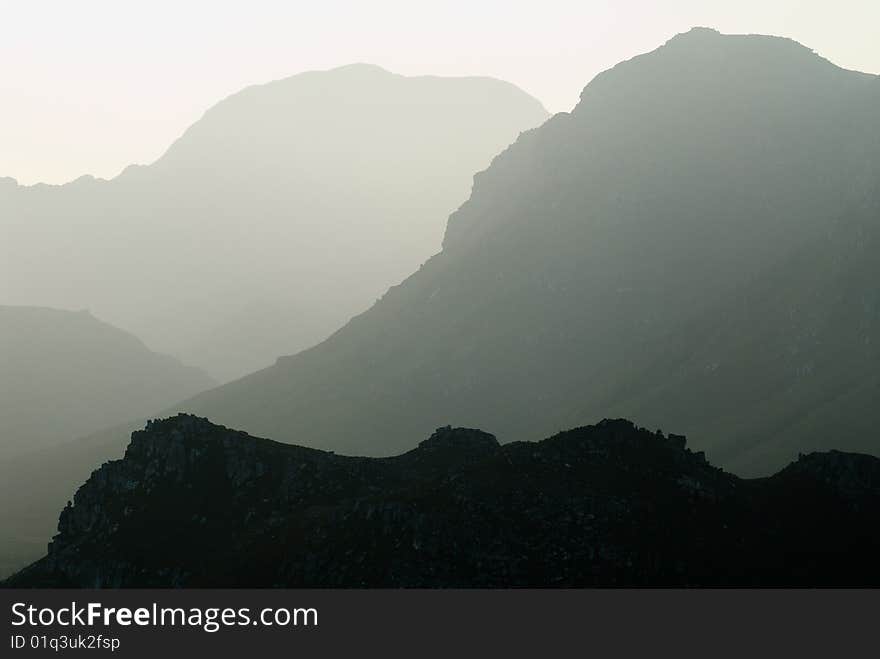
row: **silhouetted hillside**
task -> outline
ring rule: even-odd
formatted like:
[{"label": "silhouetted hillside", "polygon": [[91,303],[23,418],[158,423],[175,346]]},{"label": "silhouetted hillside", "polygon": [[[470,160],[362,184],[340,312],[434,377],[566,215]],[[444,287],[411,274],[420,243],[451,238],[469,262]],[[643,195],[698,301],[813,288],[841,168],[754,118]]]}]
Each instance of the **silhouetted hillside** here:
[{"label": "silhouetted hillside", "polygon": [[620,419],[565,432],[541,442],[499,445],[494,436],[477,430],[441,428],[415,449],[394,458],[352,458],[252,437],[185,415],[147,424],[146,430],[134,433],[124,459],[108,463],[94,473],[62,515],[47,557],[7,581],[11,586],[133,587],[141,586],[436,587],[461,586],[780,586],[879,585],[880,459],[836,452],[806,455],[770,479],[742,480],[709,465],[702,454],[685,449],[685,437],[648,432]]},{"label": "silhouetted hillside", "polygon": [[202,367],[223,381],[272,364],[277,356],[296,352],[323,339],[439,250],[447,215],[467,198],[473,176],[523,131],[542,123],[548,114],[536,100],[510,84],[487,78],[403,77],[369,65],[354,65],[323,72],[312,72],[245,89],[212,107],[154,165],[130,167],[111,182],[85,177],[66,185],[21,187],[6,178],[0,184],[0,302],[91,309],[101,318],[132,330],[150,346]]},{"label": "silhouetted hillside", "polygon": [[[771,474],[802,452],[835,449],[877,453],[878,343],[880,300],[878,248],[880,159],[880,77],[842,70],[790,40],[756,36],[726,36],[700,28],[602,74],[588,85],[577,108],[527,133],[476,177],[472,196],[450,219],[443,251],[321,345],[168,409],[194,412],[259,436],[351,454],[392,455],[445,422],[492,429],[501,441],[533,440],[604,417],[636,418],[648,426],[683,430],[722,465],[742,475]],[[46,457],[54,498],[68,497],[83,475],[66,464],[93,464],[121,454],[134,424],[90,437],[60,458]]]},{"label": "silhouetted hillside", "polygon": [[880,262],[875,258],[880,217],[880,77],[840,69],[791,40],[758,36],[728,36],[697,28],[600,75],[587,86],[578,107],[525,134],[476,177],[472,197],[450,218],[443,251],[325,342],[262,371],[199,396],[176,407],[267,437],[357,454],[385,455],[405,449],[412,439],[447,421],[493,429],[503,441],[537,439],[557,430],[611,415],[637,418],[652,426],[680,428],[712,450],[724,466],[746,473],[770,473],[803,450],[838,448],[874,452],[880,422],[877,337],[880,314]]}]

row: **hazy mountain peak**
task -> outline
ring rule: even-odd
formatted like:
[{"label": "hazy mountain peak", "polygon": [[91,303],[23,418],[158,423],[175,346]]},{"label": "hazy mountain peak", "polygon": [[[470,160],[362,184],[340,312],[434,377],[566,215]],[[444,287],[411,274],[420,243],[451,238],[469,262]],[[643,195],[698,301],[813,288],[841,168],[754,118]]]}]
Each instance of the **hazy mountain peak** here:
[{"label": "hazy mountain peak", "polygon": [[690,29],[674,36],[656,50],[660,50],[672,46],[694,48],[718,48],[723,46],[755,49],[756,43],[761,42],[765,45],[773,45],[779,47],[786,43],[790,46],[810,53],[814,52],[793,39],[774,35],[754,34],[723,33],[713,27],[695,26]]},{"label": "hazy mountain peak", "polygon": [[390,76],[399,75],[391,72],[384,68],[375,64],[364,62],[356,62],[339,66],[328,70],[329,72],[346,73],[352,73],[362,75],[386,75]]},{"label": "hazy mountain peak", "polygon": [[6,234],[0,244],[0,301],[70,308],[88,306],[102,318],[132,330],[148,344],[228,380],[273,363],[279,355],[294,353],[325,338],[353,315],[360,312],[439,249],[447,216],[468,196],[474,172],[485,168],[495,154],[548,116],[539,102],[510,84],[487,78],[406,77],[370,64],[355,64],[328,71],[313,71],[245,89],[215,104],[152,165],[130,167],[110,182],[84,177],[65,186],[1,187],[0,221]]},{"label": "hazy mountain peak", "polygon": [[[753,83],[766,85],[765,91],[770,94],[775,93],[770,85],[777,85],[779,92],[785,84],[803,85],[805,80],[815,75],[827,75],[844,70],[818,55],[811,49],[790,38],[753,34],[725,34],[710,28],[697,27],[677,35],[656,49],[622,62],[596,76],[583,90],[576,112],[596,93],[616,90],[621,93],[632,93],[634,98],[640,98],[646,89],[656,95],[664,84],[674,86],[668,91],[675,92],[682,81],[688,80],[699,84],[710,85],[706,90],[717,89],[722,93],[751,78]],[[684,96],[683,101],[691,101]]]},{"label": "hazy mountain peak", "polygon": [[714,38],[722,35],[720,31],[714,28],[705,26],[694,26],[687,31],[679,34],[672,38],[671,40],[687,38]]},{"label": "hazy mountain peak", "polygon": [[[543,188],[562,187],[583,176],[604,177],[621,168],[632,173],[626,180],[634,196],[650,193],[639,178],[656,174],[654,167],[667,166],[683,158],[698,157],[710,168],[725,168],[725,163],[749,161],[772,172],[780,152],[768,152],[768,145],[775,142],[779,149],[801,148],[794,166],[805,167],[827,149],[838,149],[844,161],[839,169],[828,166],[837,180],[850,176],[865,178],[866,173],[853,171],[866,160],[848,156],[841,145],[835,146],[828,121],[870,126],[873,105],[880,93],[879,77],[841,69],[792,39],[759,35],[725,35],[708,28],[697,28],[675,37],[654,50],[620,63],[598,75],[585,86],[575,110],[554,116],[538,130],[529,131],[495,159],[495,166],[476,176],[472,197],[450,217],[444,241],[445,249],[474,244],[518,214],[513,206]],[[524,189],[509,190],[504,212],[485,214],[479,201],[484,194],[494,198],[512,176],[524,176],[524,166],[532,167]],[[841,138],[850,140],[856,152],[872,148],[853,131]],[[589,200],[569,189],[569,202]],[[698,188],[692,182],[682,181],[684,193]],[[821,200],[829,210],[835,205],[827,196]],[[676,164],[668,172],[672,177],[680,169]],[[786,179],[799,187],[799,178]],[[821,197],[817,190],[805,194]]]},{"label": "hazy mountain peak", "polygon": [[[201,157],[206,149],[214,151],[211,158],[232,159],[242,163],[258,162],[257,155],[265,152],[285,154],[287,166],[295,166],[320,185],[325,185],[325,179],[340,175],[338,169],[360,164],[358,159],[349,164],[333,156],[343,145],[362,141],[361,149],[377,160],[383,158],[393,136],[387,125],[392,122],[396,129],[410,133],[413,140],[423,139],[427,123],[432,123],[431,129],[446,132],[436,113],[446,109],[449,122],[460,123],[459,113],[466,109],[474,117],[492,106],[516,108],[516,112],[535,117],[524,121],[523,130],[538,124],[548,115],[541,103],[510,83],[490,78],[422,76],[402,76],[372,64],[356,63],[324,71],[310,71],[247,88],[221,101],[211,108],[177,140],[156,164],[161,169],[167,162],[188,161]],[[330,141],[315,152],[310,146],[316,125]],[[307,166],[296,161],[306,157],[314,158]],[[253,121],[258,112],[260,121]],[[269,170],[265,175],[277,175]]]}]

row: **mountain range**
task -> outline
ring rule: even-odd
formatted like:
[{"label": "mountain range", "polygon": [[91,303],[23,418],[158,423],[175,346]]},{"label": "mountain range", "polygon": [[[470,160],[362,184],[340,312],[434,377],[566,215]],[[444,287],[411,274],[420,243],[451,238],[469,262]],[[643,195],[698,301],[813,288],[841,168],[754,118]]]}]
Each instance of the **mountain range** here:
[{"label": "mountain range", "polygon": [[[880,296],[877,254],[880,226],[880,77],[841,69],[792,40],[760,36],[730,36],[699,27],[597,76],[587,85],[576,108],[524,133],[475,177],[471,197],[450,216],[441,251],[326,340],[268,367],[150,414],[185,412],[276,441],[351,455],[394,457],[445,424],[491,429],[503,445],[534,441],[605,418],[631,418],[650,428],[674,428],[723,468],[763,480],[743,481],[724,474],[724,487],[751,492],[734,507],[759,506],[780,514],[785,503],[767,492],[782,492],[798,471],[872,473],[871,460],[849,452],[877,453]],[[86,469],[121,455],[131,432],[144,423],[135,421],[70,444],[7,475],[17,480],[36,467],[53,475],[51,487],[32,495],[48,502],[66,500]],[[782,556],[792,538],[808,539],[803,525],[771,541],[772,522],[750,517],[740,529],[759,538],[745,550]],[[83,542],[76,502],[49,557],[60,561]],[[90,481],[88,498],[116,492],[110,481],[133,464],[127,459],[103,472],[109,487]],[[75,584],[96,576],[89,566],[61,570]],[[103,574],[100,583],[137,583],[122,567],[118,577]],[[828,521],[843,509],[816,493]],[[656,570],[645,583],[684,583]],[[793,524],[808,524],[808,513],[799,508],[791,513]],[[150,451],[129,447],[136,464]],[[206,575],[187,577],[181,583],[207,583]],[[730,584],[755,583],[728,574]],[[715,545],[718,560],[731,558]]]},{"label": "mountain range", "polygon": [[196,365],[223,382],[273,363],[278,355],[294,353],[325,338],[440,249],[446,216],[466,199],[474,175],[521,132],[542,123],[548,115],[539,102],[511,84],[490,78],[404,77],[365,63],[308,73],[244,89],[213,106],[152,165],[130,167],[112,181],[83,177],[63,186],[19,186],[13,179],[0,179],[0,303],[88,309],[106,321],[134,333],[150,347]]},{"label": "mountain range", "polygon": [[389,455],[406,449],[412,439],[448,422],[493,430],[502,441],[532,440],[604,417],[627,417],[651,427],[673,427],[695,438],[723,467],[752,475],[772,473],[802,452],[829,448],[876,452],[880,359],[880,268],[876,257],[880,227],[880,77],[840,69],[794,41],[775,37],[722,35],[709,29],[695,29],[597,76],[585,89],[577,107],[524,134],[475,179],[472,195],[449,219],[442,251],[324,342],[254,374],[199,395],[173,408],[278,440],[354,454]]}]

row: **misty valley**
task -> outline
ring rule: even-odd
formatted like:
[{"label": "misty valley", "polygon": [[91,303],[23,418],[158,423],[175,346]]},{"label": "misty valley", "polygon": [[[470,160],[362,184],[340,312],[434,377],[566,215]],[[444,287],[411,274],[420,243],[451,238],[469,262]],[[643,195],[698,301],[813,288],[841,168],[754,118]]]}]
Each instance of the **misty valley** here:
[{"label": "misty valley", "polygon": [[367,63],[314,71],[246,88],[213,105],[151,165],[131,165],[111,180],[84,176],[61,186],[0,181],[0,579],[13,588],[265,588],[880,587],[880,76],[839,67],[795,40],[694,28],[585,82],[574,109],[550,114],[537,99],[510,83],[490,77],[404,76]]}]

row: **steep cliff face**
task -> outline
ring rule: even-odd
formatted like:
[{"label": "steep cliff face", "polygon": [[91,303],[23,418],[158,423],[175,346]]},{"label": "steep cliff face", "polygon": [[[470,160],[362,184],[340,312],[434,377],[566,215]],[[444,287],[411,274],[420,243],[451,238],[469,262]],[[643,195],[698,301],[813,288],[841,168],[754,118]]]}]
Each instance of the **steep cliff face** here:
[{"label": "steep cliff face", "polygon": [[685,447],[685,437],[649,432],[621,419],[564,432],[541,442],[500,445],[493,436],[477,430],[441,428],[411,451],[393,458],[354,458],[257,438],[182,414],[135,431],[124,458],[97,469],[64,511],[47,556],[8,580],[8,586],[388,586],[779,585],[878,585],[880,459],[836,452],[805,456],[771,478],[748,481],[725,473]]}]

